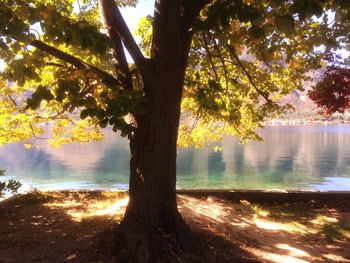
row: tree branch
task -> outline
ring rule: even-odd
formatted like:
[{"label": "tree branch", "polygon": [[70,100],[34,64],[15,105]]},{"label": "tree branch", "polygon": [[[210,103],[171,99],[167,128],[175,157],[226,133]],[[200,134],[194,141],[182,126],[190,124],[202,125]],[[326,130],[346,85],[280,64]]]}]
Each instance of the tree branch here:
[{"label": "tree branch", "polygon": [[60,67],[64,67],[64,65],[57,63],[52,62],[49,62],[45,64],[49,66]]},{"label": "tree branch", "polygon": [[108,35],[114,44],[113,53],[113,57],[115,58],[116,62],[115,66],[117,75],[119,80],[123,83],[126,89],[131,90],[133,89],[129,67],[125,54],[122,42],[120,37],[118,33],[113,26],[112,22],[113,22],[110,18],[110,16],[106,16],[107,10],[105,10],[106,6],[104,5],[104,1],[100,0],[100,13],[103,23],[104,27],[106,27],[108,31]]},{"label": "tree branch", "polygon": [[229,88],[228,81],[229,83],[228,78],[228,73],[226,67],[225,60],[223,59],[221,51],[215,39],[212,39],[212,40],[214,44],[214,46],[218,55],[219,55],[219,58],[223,68],[225,79],[226,89],[226,93],[228,90],[228,86]]},{"label": "tree branch", "polygon": [[204,42],[204,47],[206,51],[207,55],[208,58],[211,66],[213,70],[214,74],[217,80],[218,79],[219,79],[215,66],[213,62],[211,53],[209,49],[205,33],[203,32],[202,31],[202,35]]},{"label": "tree branch", "polygon": [[184,70],[186,69],[189,52],[191,46],[192,36],[194,32],[192,31],[192,27],[201,10],[209,3],[214,0],[182,0],[182,12],[181,16],[182,36],[183,44],[182,51],[183,49],[182,55],[182,59],[181,63]]},{"label": "tree branch", "polygon": [[145,61],[146,61],[136,42],[131,33],[120,12],[114,0],[99,0],[100,9],[102,13],[104,18],[108,23],[109,30],[112,30],[118,33],[119,36],[126,48],[130,54],[136,65],[140,70],[142,72],[144,68]]},{"label": "tree branch", "polygon": [[96,74],[101,77],[103,82],[108,85],[114,86],[122,84],[118,81],[118,80],[108,73],[98,68],[83,61],[56,48],[46,44],[38,40],[35,40],[30,43],[31,47],[32,46],[44,51],[44,52],[64,61],[80,69],[84,69],[88,71],[90,71]]},{"label": "tree branch", "polygon": [[12,98],[11,95],[6,96],[10,99],[15,106],[16,108],[17,106],[17,110],[21,113],[22,112],[19,108],[17,102],[16,103],[15,99]]},{"label": "tree branch", "polygon": [[199,13],[205,6],[206,5],[213,1],[211,0],[183,0],[182,2],[183,10],[182,21],[182,25],[188,30],[190,29],[193,24]]},{"label": "tree branch", "polygon": [[33,137],[37,139],[44,140],[52,139],[54,137],[41,137],[36,134],[34,127],[32,123],[33,122],[29,122],[29,124],[31,131]]},{"label": "tree branch", "polygon": [[115,58],[116,62],[115,66],[118,77],[118,78],[123,84],[127,90],[132,90],[133,88],[129,66],[125,55],[123,45],[121,40],[119,36],[115,30],[110,30],[109,34],[111,38],[114,43],[113,54],[114,59]]},{"label": "tree branch", "polygon": [[257,87],[251,76],[245,67],[240,60],[238,56],[235,52],[234,48],[227,44],[228,45],[226,45],[232,57],[236,60],[238,64],[242,69],[248,78],[248,79],[251,84],[262,97],[269,103],[273,102]]}]

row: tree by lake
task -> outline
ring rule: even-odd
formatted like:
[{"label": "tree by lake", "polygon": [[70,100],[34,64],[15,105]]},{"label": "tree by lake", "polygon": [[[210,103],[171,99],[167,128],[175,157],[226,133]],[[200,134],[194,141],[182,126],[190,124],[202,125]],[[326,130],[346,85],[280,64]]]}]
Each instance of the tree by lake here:
[{"label": "tree by lake", "polygon": [[[75,141],[83,143],[102,138],[100,130],[108,126],[129,138],[131,152],[129,201],[124,218],[118,229],[119,248],[127,257],[139,262],[153,262],[157,254],[156,242],[161,234],[165,233],[184,246],[189,245],[190,235],[187,226],[178,211],[176,200],[176,150],[178,144],[187,145],[191,144],[202,145],[209,141],[222,138],[223,134],[234,134],[245,140],[260,139],[254,131],[260,126],[265,117],[280,113],[290,107],[277,104],[278,99],[296,89],[302,89],[302,82],[310,70],[321,67],[323,55],[349,43],[349,2],[345,0],[320,1],[316,0],[298,1],[271,0],[261,1],[188,0],[156,1],[153,16],[142,19],[137,33],[142,39],[140,43],[136,42],[120,12],[120,7],[127,5],[135,6],[137,1],[90,0],[79,2],[68,0],[63,1],[39,0],[5,0],[0,3],[0,56],[7,66],[1,71],[0,144],[37,137],[46,137],[55,145]],[[123,46],[129,53],[133,62],[128,63]]]}]

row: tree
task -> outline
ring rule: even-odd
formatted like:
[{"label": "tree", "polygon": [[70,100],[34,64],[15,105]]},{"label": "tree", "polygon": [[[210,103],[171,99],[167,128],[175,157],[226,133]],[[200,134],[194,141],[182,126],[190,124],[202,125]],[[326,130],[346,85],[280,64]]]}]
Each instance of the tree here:
[{"label": "tree", "polygon": [[[181,243],[186,239],[187,227],[178,211],[176,201],[176,152],[177,142],[185,145],[194,143],[200,145],[209,140],[218,139],[225,133],[239,135],[243,140],[260,139],[253,131],[262,125],[265,116],[283,111],[284,107],[277,104],[277,99],[295,89],[302,89],[302,81],[310,69],[319,67],[323,55],[316,47],[336,48],[340,37],[348,40],[350,3],[345,0],[320,1],[316,0],[299,1],[271,0],[258,1],[248,0],[227,1],[223,0],[157,0],[153,17],[142,19],[138,33],[144,38],[138,46],[120,13],[119,7],[125,5],[135,5],[137,1],[91,0],[78,1],[28,0],[5,0],[0,3],[0,54],[7,66],[1,74],[1,94],[3,102],[0,109],[0,123],[4,126],[0,133],[0,143],[23,140],[46,133],[40,123],[52,123],[51,142],[56,145],[72,141],[86,142],[102,138],[99,128],[104,128],[108,125],[129,139],[131,153],[129,202],[118,234],[128,256],[140,261],[151,261],[155,254],[154,245],[159,230],[172,236]],[[134,63],[127,62],[123,46],[127,49]],[[330,14],[336,14],[336,23],[331,21]]]},{"label": "tree", "polygon": [[350,68],[334,65],[330,65],[332,66],[327,66],[323,79],[318,83],[312,89],[308,91],[308,97],[320,108],[322,108],[325,114],[330,115],[336,112],[343,113],[350,108]]}]

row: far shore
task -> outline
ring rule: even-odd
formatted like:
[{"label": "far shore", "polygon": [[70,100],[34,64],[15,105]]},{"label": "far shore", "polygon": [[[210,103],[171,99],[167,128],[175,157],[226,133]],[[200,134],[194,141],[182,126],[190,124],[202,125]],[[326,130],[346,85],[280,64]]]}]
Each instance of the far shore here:
[{"label": "far shore", "polygon": [[313,125],[350,125],[350,120],[334,120],[328,119],[318,120],[290,119],[272,119],[274,120],[269,120],[264,122],[264,126],[294,126]]}]

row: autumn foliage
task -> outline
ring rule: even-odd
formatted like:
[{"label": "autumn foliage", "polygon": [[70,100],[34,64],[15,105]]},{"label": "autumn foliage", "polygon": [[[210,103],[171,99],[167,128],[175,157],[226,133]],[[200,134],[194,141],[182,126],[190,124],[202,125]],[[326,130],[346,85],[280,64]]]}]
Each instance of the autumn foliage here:
[{"label": "autumn foliage", "polygon": [[308,91],[308,96],[312,101],[316,103],[318,107],[322,108],[327,115],[337,112],[344,113],[344,111],[350,108],[350,68],[338,66],[328,66],[325,71],[325,75],[322,81],[317,84],[313,89]]}]

